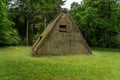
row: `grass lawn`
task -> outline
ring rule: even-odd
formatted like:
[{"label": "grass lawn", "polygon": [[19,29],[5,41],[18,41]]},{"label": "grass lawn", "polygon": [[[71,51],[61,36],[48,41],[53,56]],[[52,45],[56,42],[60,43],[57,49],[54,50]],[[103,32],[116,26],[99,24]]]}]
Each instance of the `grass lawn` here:
[{"label": "grass lawn", "polygon": [[59,56],[50,56],[32,57],[31,54],[31,47],[3,47],[5,48],[0,48],[0,80],[120,80],[120,50],[101,49],[93,49],[93,55],[77,55]]}]

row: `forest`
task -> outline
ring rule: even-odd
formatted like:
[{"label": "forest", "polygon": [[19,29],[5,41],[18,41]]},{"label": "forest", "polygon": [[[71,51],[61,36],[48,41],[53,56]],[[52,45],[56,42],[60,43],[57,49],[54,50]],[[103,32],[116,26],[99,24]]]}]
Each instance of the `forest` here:
[{"label": "forest", "polygon": [[[47,26],[47,24],[57,17],[57,16],[61,11],[61,6],[64,5],[65,1],[61,0],[0,0],[0,47],[5,46],[14,46],[19,45],[24,46],[32,45],[44,30]],[[77,2],[73,2],[71,5],[70,11],[69,9],[68,11],[69,13],[75,21],[81,32],[88,43],[91,47],[110,48],[120,48],[120,0],[82,0],[82,1],[79,5]]]}]

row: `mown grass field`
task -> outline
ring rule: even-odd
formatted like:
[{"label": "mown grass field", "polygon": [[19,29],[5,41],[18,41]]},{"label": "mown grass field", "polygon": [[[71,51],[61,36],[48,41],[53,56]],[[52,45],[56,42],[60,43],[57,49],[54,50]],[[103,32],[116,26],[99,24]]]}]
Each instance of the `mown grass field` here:
[{"label": "mown grass field", "polygon": [[31,54],[31,47],[3,47],[5,48],[0,48],[0,80],[120,80],[120,50],[101,49],[93,49],[93,55],[77,55],[59,56],[50,56],[32,57]]}]

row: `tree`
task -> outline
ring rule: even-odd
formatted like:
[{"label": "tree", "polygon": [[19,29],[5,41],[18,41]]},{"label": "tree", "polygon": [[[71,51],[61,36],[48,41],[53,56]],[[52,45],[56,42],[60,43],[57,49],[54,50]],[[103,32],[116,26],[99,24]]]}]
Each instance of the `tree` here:
[{"label": "tree", "polygon": [[119,19],[118,18],[118,13],[119,15],[118,9],[119,9],[117,5],[117,2],[114,0],[83,0],[82,4],[73,3],[71,9],[70,14],[71,12],[71,14],[75,20],[77,24],[78,24],[80,29],[84,35],[86,39],[89,44],[89,45],[93,46],[104,47],[117,47],[118,45],[118,43],[116,43],[116,37],[119,33],[120,32],[119,30],[120,26],[118,24]]},{"label": "tree", "polygon": [[7,7],[6,9],[7,5],[7,0],[0,0],[0,12],[1,10],[0,15],[0,46],[10,45],[14,45],[18,44],[20,40],[16,31],[13,27],[12,29],[12,25],[13,23],[8,19],[7,15],[8,15]]},{"label": "tree", "polygon": [[14,0],[14,4],[13,2],[8,5],[12,5],[10,7],[10,11],[11,13],[9,14],[15,14],[15,16],[10,15],[10,17],[12,20],[12,21],[16,23],[16,28],[18,28],[18,31],[23,41],[25,37],[26,39],[26,43],[27,45],[32,43],[33,37],[36,33],[41,33],[49,22],[60,12],[61,6],[63,3],[63,1],[61,0]]}]

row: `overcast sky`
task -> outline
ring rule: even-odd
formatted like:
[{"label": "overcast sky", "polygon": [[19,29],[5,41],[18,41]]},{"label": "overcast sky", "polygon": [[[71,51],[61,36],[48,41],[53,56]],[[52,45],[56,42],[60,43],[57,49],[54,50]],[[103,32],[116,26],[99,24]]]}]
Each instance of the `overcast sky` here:
[{"label": "overcast sky", "polygon": [[65,5],[62,6],[62,8],[66,8],[70,9],[70,7],[73,2],[78,2],[79,3],[83,0],[66,0]]}]

